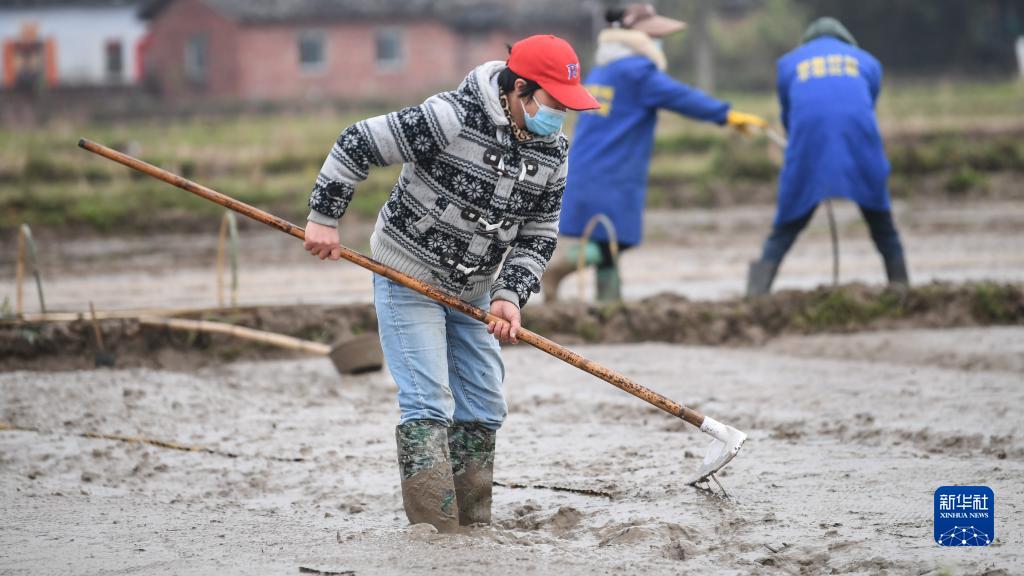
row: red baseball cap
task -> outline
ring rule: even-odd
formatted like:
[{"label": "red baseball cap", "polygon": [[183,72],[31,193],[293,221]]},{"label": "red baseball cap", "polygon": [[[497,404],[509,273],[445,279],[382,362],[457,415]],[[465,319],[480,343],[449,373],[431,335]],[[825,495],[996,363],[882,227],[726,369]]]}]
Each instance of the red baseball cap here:
[{"label": "red baseball cap", "polygon": [[562,39],[552,35],[534,35],[519,41],[513,45],[506,63],[511,70],[525,79],[532,80],[565,107],[574,110],[587,110],[600,108],[600,104],[581,84],[581,71],[578,57],[569,43]]}]

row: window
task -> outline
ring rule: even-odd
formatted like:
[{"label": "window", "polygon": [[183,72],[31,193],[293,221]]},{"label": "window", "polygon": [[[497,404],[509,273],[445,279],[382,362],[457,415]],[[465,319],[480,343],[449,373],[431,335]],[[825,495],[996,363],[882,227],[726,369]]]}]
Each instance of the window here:
[{"label": "window", "polygon": [[108,80],[116,82],[122,80],[124,67],[123,50],[121,40],[110,40],[106,43],[105,50],[105,70]]},{"label": "window", "polygon": [[308,72],[314,72],[323,70],[325,66],[325,38],[323,33],[318,31],[306,31],[299,34],[298,41],[299,64],[301,69]]},{"label": "window", "polygon": [[208,71],[208,37],[204,34],[194,34],[187,39],[185,50],[185,74],[187,79],[196,84],[204,85],[207,81]]},{"label": "window", "polygon": [[403,63],[403,51],[402,40],[403,36],[401,28],[380,28],[376,34],[377,66],[379,69],[388,70],[393,70],[401,68]]}]

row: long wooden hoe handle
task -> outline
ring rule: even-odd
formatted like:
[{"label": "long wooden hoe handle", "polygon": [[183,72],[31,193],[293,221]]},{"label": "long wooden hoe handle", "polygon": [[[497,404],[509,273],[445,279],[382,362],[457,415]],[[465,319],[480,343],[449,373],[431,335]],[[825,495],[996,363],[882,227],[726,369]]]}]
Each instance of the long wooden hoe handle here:
[{"label": "long wooden hoe handle", "polygon": [[[304,230],[292,223],[177,175],[110,148],[83,138],[79,140],[79,147],[154,177],[284,232],[300,239],[304,239]],[[636,383],[620,374],[585,358],[569,349],[522,327],[517,334],[518,339],[595,376],[699,428],[704,422],[705,417],[700,413]],[[341,245],[341,257],[360,266],[418,292],[484,323],[504,320],[424,282],[417,280],[348,248]]]}]

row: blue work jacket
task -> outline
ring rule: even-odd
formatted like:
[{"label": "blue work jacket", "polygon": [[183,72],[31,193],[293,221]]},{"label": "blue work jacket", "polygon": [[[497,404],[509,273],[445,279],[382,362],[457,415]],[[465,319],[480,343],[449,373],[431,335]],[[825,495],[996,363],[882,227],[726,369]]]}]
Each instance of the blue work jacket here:
[{"label": "blue work jacket", "polygon": [[804,215],[824,199],[832,197],[847,198],[864,207],[875,210],[890,210],[887,182],[890,166],[885,154],[875,115],[875,104],[879,94],[883,68],[874,57],[865,51],[832,37],[822,37],[802,45],[780,58],[777,63],[777,88],[783,122],[788,134],[788,144],[779,184],[776,224],[787,223]]},{"label": "blue work jacket", "polygon": [[[628,246],[640,243],[648,173],[658,109],[668,109],[693,118],[723,124],[730,106],[678,81],[657,68],[654,62],[642,55],[631,55],[592,69],[585,80],[585,85],[602,105],[599,109],[579,114],[569,153],[567,181],[560,220],[560,234],[580,237],[586,224],[594,214],[604,213],[613,221],[620,244]],[[591,238],[598,241],[608,241],[604,228],[598,225]]]}]

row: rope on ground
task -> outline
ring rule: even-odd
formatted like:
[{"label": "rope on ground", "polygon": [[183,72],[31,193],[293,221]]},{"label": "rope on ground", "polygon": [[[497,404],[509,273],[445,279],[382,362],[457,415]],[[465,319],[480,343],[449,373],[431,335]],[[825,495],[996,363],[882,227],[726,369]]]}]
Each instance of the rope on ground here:
[{"label": "rope on ground", "polygon": [[[84,438],[108,440],[128,443],[145,444],[157,447],[181,451],[205,453],[230,458],[248,457],[253,458],[264,458],[270,460],[284,462],[303,462],[306,458],[299,457],[255,456],[226,451],[200,446],[179,444],[175,442],[138,436],[131,436],[90,432],[82,432],[70,434]],[[17,427],[8,423],[0,422],[0,430],[31,432],[42,434],[41,430],[33,428],[25,428]]]}]

